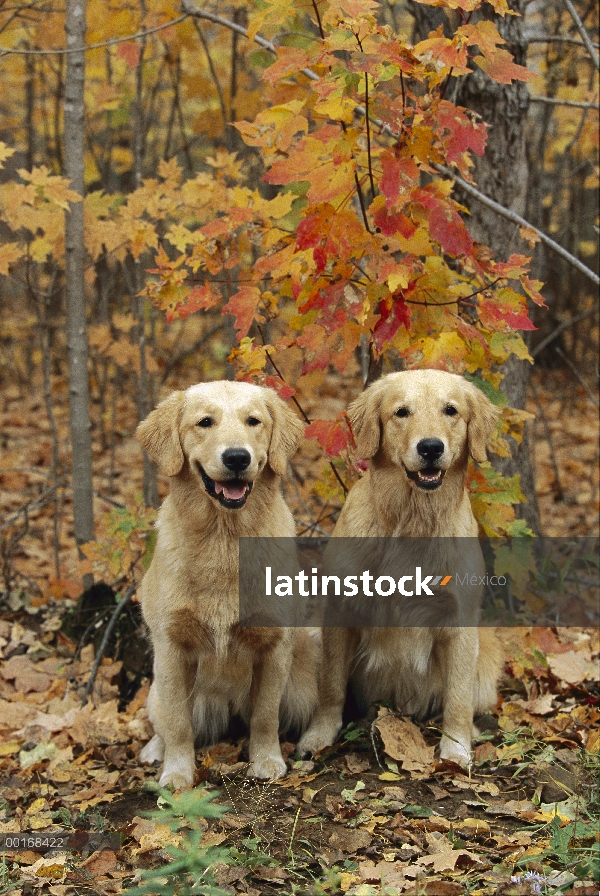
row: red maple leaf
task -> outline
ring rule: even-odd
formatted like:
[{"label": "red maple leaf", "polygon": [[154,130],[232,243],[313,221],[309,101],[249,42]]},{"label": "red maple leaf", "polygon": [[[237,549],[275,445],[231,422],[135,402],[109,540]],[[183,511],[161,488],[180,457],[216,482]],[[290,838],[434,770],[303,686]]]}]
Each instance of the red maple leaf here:
[{"label": "red maple leaf", "polygon": [[141,44],[136,41],[124,41],[119,44],[116,52],[117,58],[124,59],[127,65],[132,68],[136,68],[138,66],[141,52]]},{"label": "red maple leaf", "polygon": [[307,439],[316,439],[328,455],[333,456],[338,456],[345,450],[352,446],[351,436],[347,424],[345,424],[345,415],[340,415],[342,420],[338,417],[336,421],[317,420],[310,423],[305,430],[305,435]]},{"label": "red maple leaf", "polygon": [[236,318],[234,326],[238,336],[238,340],[246,336],[255,317],[258,303],[261,297],[260,291],[257,287],[245,285],[240,288],[230,299],[228,303],[223,307],[223,313],[232,315]]},{"label": "red maple leaf", "polygon": [[283,400],[287,400],[295,394],[295,390],[288,385],[278,376],[269,375],[264,378],[264,385],[275,390]]},{"label": "red maple leaf", "polygon": [[402,294],[396,294],[380,302],[379,307],[380,318],[373,330],[373,341],[380,354],[390,343],[402,325],[408,330],[410,326],[410,310]]},{"label": "red maple leaf", "polygon": [[461,109],[448,101],[442,100],[435,111],[435,119],[440,123],[447,133],[443,138],[447,146],[447,162],[459,161],[464,152],[471,150],[479,156],[483,155],[487,139],[486,124],[476,122]]}]

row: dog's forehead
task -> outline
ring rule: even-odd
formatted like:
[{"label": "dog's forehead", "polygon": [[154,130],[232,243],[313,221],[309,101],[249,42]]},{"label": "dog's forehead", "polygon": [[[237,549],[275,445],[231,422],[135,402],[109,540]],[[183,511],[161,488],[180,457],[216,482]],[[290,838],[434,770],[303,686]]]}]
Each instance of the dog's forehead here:
[{"label": "dog's forehead", "polygon": [[185,402],[187,407],[191,408],[206,405],[210,405],[232,411],[252,405],[256,405],[264,400],[264,391],[261,387],[251,383],[223,381],[214,381],[193,385],[187,389]]},{"label": "dog's forehead", "polygon": [[459,401],[464,398],[465,382],[461,376],[439,370],[428,369],[424,370],[406,371],[388,376],[384,395],[384,405],[393,404],[399,401],[424,407],[436,403],[448,401]]}]

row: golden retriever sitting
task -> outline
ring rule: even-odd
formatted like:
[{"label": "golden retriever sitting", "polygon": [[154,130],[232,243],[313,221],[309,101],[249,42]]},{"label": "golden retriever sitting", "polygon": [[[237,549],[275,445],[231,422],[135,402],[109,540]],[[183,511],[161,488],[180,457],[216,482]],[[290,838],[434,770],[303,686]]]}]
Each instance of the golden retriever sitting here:
[{"label": "golden retriever sitting", "polygon": [[240,715],[250,725],[249,776],[275,780],[286,772],[278,739],[279,724],[304,728],[315,706],[318,646],[306,629],[240,627],[238,597],[238,540],[240,536],[295,536],[294,520],[281,494],[280,479],[301,438],[304,427],[273,390],[246,383],[210,382],[171,394],[139,425],[136,436],[170,480],[170,492],[159,512],[157,544],[152,562],[143,580],[141,595],[143,616],[150,630],[154,653],[154,681],[148,697],[149,716],[156,733],[140,754],[143,762],[164,761],[159,784],[176,788],[193,785],[195,759],[194,742],[214,743],[227,728],[231,715]]},{"label": "golden retriever sitting", "polygon": [[[334,537],[427,537],[432,571],[451,572],[464,563],[465,544],[470,544],[472,573],[485,574],[480,546],[472,538],[479,534],[465,485],[469,454],[478,462],[486,460],[486,445],[496,425],[498,412],[484,394],[463,377],[436,370],[418,370],[389,374],[370,387],[348,408],[359,455],[371,459],[370,471],[352,488],[335,528]],[[493,631],[472,626],[436,627],[323,629],[323,658],[318,711],[298,747],[302,753],[313,752],[333,743],[342,726],[342,711],[349,679],[364,708],[376,700],[389,700],[404,713],[422,718],[443,709],[443,733],[440,745],[440,757],[466,766],[470,762],[473,715],[494,706],[502,653]],[[444,591],[476,621],[482,590],[481,585],[457,587],[454,580]],[[333,539],[327,551],[336,551]]]}]

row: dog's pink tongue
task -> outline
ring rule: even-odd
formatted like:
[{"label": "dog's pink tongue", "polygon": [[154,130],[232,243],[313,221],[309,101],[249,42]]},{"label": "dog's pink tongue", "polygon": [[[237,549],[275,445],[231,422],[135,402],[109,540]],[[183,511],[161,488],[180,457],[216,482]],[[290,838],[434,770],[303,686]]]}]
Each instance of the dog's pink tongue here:
[{"label": "dog's pink tongue", "polygon": [[223,493],[226,498],[230,500],[238,500],[245,496],[247,487],[246,483],[236,484],[215,481],[215,490],[217,494]]}]

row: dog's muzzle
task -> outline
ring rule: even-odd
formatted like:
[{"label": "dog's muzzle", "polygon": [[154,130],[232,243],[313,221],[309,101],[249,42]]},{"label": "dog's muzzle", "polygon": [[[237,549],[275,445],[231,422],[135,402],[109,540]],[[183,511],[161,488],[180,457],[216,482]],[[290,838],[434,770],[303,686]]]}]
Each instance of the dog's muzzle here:
[{"label": "dog's muzzle", "polygon": [[234,510],[240,509],[244,506],[249,495],[253,487],[253,481],[246,481],[236,478],[220,481],[211,479],[206,473],[200,464],[196,464],[200,473],[206,490],[209,495],[218,501],[220,505],[227,509]]},{"label": "dog's muzzle", "polygon": [[437,467],[429,466],[416,471],[410,471],[405,467],[407,477],[421,489],[429,491],[435,490],[441,486],[446,471]]}]

